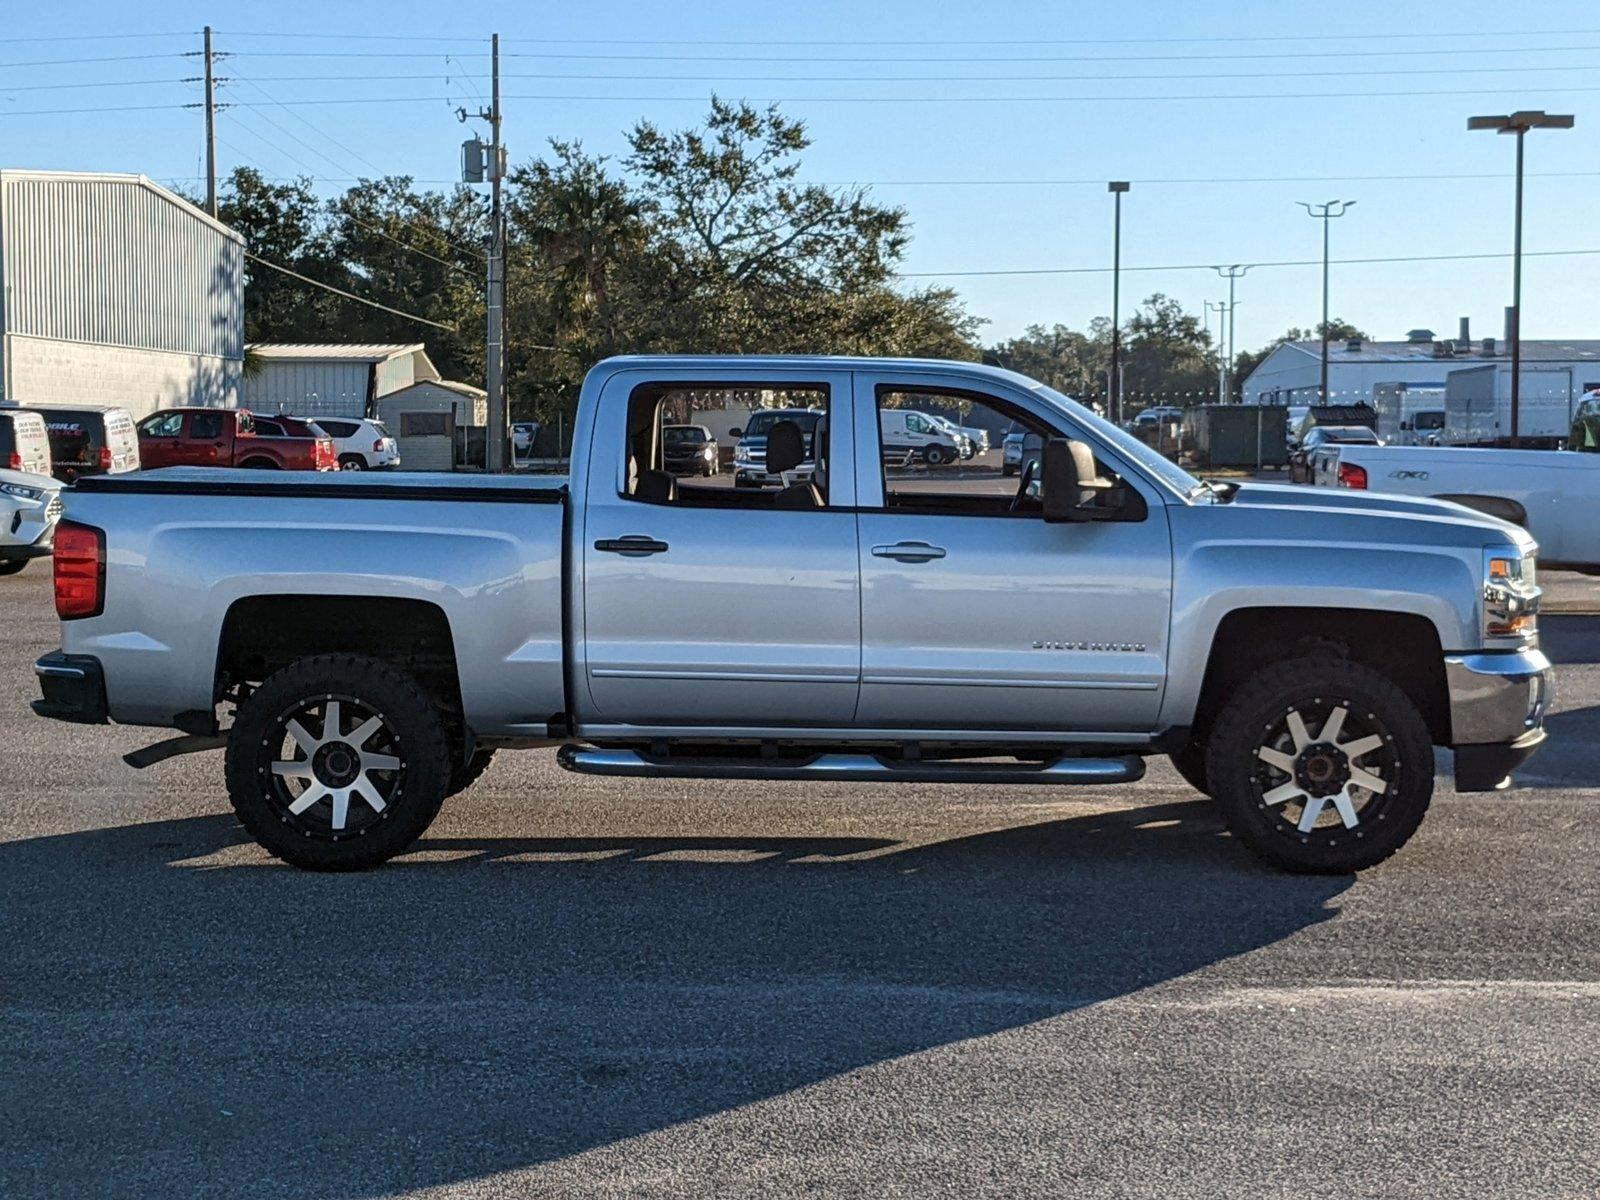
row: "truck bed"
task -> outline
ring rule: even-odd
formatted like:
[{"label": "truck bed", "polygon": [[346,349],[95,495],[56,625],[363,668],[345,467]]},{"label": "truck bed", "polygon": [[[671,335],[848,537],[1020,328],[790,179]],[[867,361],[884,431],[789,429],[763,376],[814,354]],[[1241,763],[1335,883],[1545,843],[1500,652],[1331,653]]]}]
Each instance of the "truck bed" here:
[{"label": "truck bed", "polygon": [[85,479],[63,491],[64,518],[105,530],[108,556],[103,614],[63,623],[63,650],[98,657],[105,666],[108,714],[122,723],[172,725],[176,714],[211,709],[218,649],[234,607],[251,599],[321,596],[403,600],[432,606],[444,614],[458,659],[461,702],[467,719],[482,736],[543,737],[549,718],[564,708],[562,557],[567,494],[564,479],[414,474],[301,473],[205,468],[169,468]]}]

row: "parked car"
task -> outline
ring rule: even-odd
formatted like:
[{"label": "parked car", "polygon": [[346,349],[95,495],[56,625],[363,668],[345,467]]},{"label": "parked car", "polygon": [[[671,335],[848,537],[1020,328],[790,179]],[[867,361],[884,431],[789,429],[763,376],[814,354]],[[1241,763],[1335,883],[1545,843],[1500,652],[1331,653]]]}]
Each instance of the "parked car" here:
[{"label": "parked car", "polygon": [[1177,406],[1155,406],[1139,411],[1129,425],[1130,430],[1136,430],[1142,427],[1180,423],[1183,419],[1184,410]]},{"label": "parked car", "polygon": [[773,426],[784,419],[798,424],[805,440],[806,460],[790,472],[791,478],[810,478],[815,465],[812,454],[816,429],[824,414],[818,409],[760,409],[753,413],[744,427],[732,429],[731,436],[738,438],[734,458],[736,488],[779,487],[785,483],[780,475],[769,474],[766,469],[767,436]]},{"label": "parked car", "polygon": [[514,422],[511,426],[514,458],[527,458],[533,455],[536,442],[541,427],[539,422],[532,421]]},{"label": "parked car", "polygon": [[[1246,846],[1282,869],[1343,874],[1385,860],[1418,829],[1433,791],[1436,746],[1453,748],[1456,791],[1492,791],[1541,745],[1550,664],[1538,648],[1535,541],[1518,527],[1436,500],[1245,483],[1203,483],[1061,393],[973,363],[781,356],[620,358],[593,367],[582,388],[570,478],[313,482],[202,470],[85,478],[67,492],[54,555],[62,648],[38,661],[43,717],[177,728],[189,736],[134,755],[137,764],[226,742],[226,787],[242,826],[273,854],[306,868],[366,868],[405,850],[499,748],[557,748],[564,769],[601,776],[1029,785],[1137,781],[1146,757],[1167,754]],[[791,482],[779,493],[677,487],[647,430],[687,381],[699,389],[821,392],[832,419],[810,448],[828,487]],[[1025,428],[1040,453],[1039,489],[894,490],[884,478],[877,396],[941,392],[972,396]],[[796,424],[771,426],[768,449],[789,465],[806,453]]]},{"label": "parked car", "polygon": [[1007,432],[1002,440],[1002,476],[1019,475],[1022,465],[1025,432],[1014,424]]},{"label": "parked car", "polygon": [[16,407],[0,407],[0,468],[49,476],[52,471],[51,451],[46,424],[42,416],[33,410]]},{"label": "parked car", "polygon": [[141,465],[137,433],[131,416],[126,409],[115,407],[74,406],[46,407],[33,406],[33,410],[45,420],[55,478],[69,483],[83,475],[116,473],[139,470]]},{"label": "parked car", "polygon": [[977,452],[976,445],[963,429],[950,419],[933,414],[924,414],[949,436],[956,446],[959,459],[970,460]]},{"label": "parked car", "polygon": [[1544,562],[1600,574],[1600,524],[1595,515],[1600,509],[1600,455],[1570,451],[1453,447],[1400,447],[1332,443],[1322,452],[1333,460],[1316,471],[1319,486],[1447,500],[1523,528],[1537,540]]},{"label": "parked car", "polygon": [[316,417],[307,419],[332,440],[339,469],[347,471],[399,469],[401,460],[396,441],[381,422],[370,419]]},{"label": "parked car", "polygon": [[60,482],[46,474],[0,468],[0,577],[20,572],[34,558],[51,553],[54,530],[61,511]]},{"label": "parked car", "polygon": [[892,458],[907,454],[926,463],[930,468],[947,465],[971,454],[963,452],[964,439],[953,424],[915,410],[903,409],[882,409],[879,414],[881,450],[883,454]]},{"label": "parked car", "polygon": [[1600,453],[1600,391],[1585,392],[1574,410],[1573,423],[1568,443],[1569,449],[1589,453]]},{"label": "parked car", "polygon": [[159,410],[137,424],[141,462],[146,469],[173,466],[240,467],[258,469],[337,471],[338,463],[331,438],[310,431],[310,426],[293,418],[258,418],[246,409],[190,407]]},{"label": "parked car", "polygon": [[673,474],[693,474],[712,476],[720,473],[720,447],[708,428],[700,425],[665,425],[662,430],[664,467]]},{"label": "parked car", "polygon": [[1376,434],[1371,428],[1361,425],[1340,426],[1332,425],[1314,425],[1308,430],[1298,446],[1289,455],[1288,466],[1290,483],[1314,483],[1315,462],[1318,451],[1327,445],[1360,443],[1370,445],[1379,444]]}]

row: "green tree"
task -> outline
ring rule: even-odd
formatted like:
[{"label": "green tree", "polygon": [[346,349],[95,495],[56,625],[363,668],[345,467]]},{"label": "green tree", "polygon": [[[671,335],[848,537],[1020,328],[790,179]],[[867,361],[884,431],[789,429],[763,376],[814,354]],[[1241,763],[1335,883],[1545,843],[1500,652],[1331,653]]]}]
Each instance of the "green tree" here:
[{"label": "green tree", "polygon": [[[218,201],[218,218],[243,236],[252,253],[311,278],[331,283],[338,274],[324,230],[323,203],[314,193],[309,178],[286,183],[267,182],[254,168],[238,167],[220,185]],[[245,334],[247,342],[321,340],[331,315],[328,294],[280,272],[247,260],[245,264]]]},{"label": "green tree", "polygon": [[1202,402],[1215,396],[1217,361],[1210,336],[1197,316],[1184,310],[1179,302],[1158,292],[1147,298],[1127,322],[1123,348],[1124,390],[1131,408],[1135,403],[1135,395],[1152,403],[1182,404]]}]

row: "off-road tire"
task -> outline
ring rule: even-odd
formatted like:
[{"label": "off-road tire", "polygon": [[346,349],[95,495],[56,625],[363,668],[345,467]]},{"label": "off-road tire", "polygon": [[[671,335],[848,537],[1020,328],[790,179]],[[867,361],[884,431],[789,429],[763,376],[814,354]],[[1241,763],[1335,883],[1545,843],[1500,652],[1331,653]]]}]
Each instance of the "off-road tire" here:
[{"label": "off-road tire", "polygon": [[1172,766],[1189,785],[1202,794],[1209,797],[1211,793],[1206,772],[1207,744],[1202,740],[1191,740],[1183,749],[1168,756]]},{"label": "off-road tire", "polygon": [[[1206,776],[1227,826],[1252,852],[1273,866],[1297,873],[1343,874],[1368,868],[1388,858],[1414,834],[1429,807],[1434,784],[1433,750],[1427,724],[1409,697],[1390,679],[1369,666],[1326,652],[1270,664],[1251,675],[1216,716],[1207,739]],[[1257,756],[1267,732],[1290,709],[1333,702],[1344,704],[1386,735],[1385,753],[1393,754],[1396,766],[1381,804],[1355,828],[1317,828],[1303,835],[1273,807],[1263,802],[1263,764]]]},{"label": "off-road tire", "polygon": [[[410,675],[380,660],[358,655],[332,654],[307,658],[273,673],[238,707],[226,747],[225,774],[230,800],[245,830],[268,852],[292,865],[316,871],[345,871],[371,868],[408,849],[425,831],[437,815],[451,779],[451,748],[446,725],[437,704]],[[404,763],[397,792],[379,820],[369,829],[341,840],[325,840],[300,830],[273,804],[266,758],[277,752],[269,743],[283,713],[301,703],[329,695],[351,697],[381,713],[395,732]]]},{"label": "off-road tire", "polygon": [[470,788],[486,770],[494,757],[495,752],[493,748],[478,748],[466,762],[455,758],[446,792],[446,799]]}]

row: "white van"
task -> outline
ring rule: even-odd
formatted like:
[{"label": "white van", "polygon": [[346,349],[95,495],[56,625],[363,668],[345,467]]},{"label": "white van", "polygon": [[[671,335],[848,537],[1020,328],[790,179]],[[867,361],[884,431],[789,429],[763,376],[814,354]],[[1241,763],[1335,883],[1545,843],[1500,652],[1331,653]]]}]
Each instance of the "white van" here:
[{"label": "white van", "polygon": [[899,460],[908,457],[921,460],[930,466],[940,466],[954,462],[962,455],[958,435],[950,431],[955,427],[942,424],[927,414],[913,410],[897,409],[880,409],[882,451],[885,458]]},{"label": "white van", "polygon": [[46,476],[52,473],[51,449],[45,420],[38,412],[14,407],[0,407],[0,468]]}]

